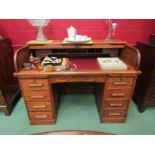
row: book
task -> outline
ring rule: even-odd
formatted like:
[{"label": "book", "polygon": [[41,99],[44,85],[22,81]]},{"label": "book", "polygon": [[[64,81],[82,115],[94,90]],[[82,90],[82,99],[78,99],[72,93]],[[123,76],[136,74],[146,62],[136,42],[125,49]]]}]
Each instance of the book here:
[{"label": "book", "polygon": [[101,69],[121,69],[126,70],[127,69],[127,65],[120,59],[116,57],[108,58],[110,57],[106,58],[108,57],[105,58],[99,57],[98,56],[97,61]]}]

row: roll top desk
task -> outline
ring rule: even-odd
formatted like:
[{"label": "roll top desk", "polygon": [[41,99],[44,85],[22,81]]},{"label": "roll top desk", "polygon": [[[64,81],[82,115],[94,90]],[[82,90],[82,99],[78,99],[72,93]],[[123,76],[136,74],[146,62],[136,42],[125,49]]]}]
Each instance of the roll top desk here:
[{"label": "roll top desk", "polygon": [[[14,61],[16,72],[13,74],[18,77],[19,82],[20,86],[27,110],[30,122],[30,124],[35,125],[53,124],[56,123],[56,117],[58,112],[59,102],[62,92],[65,87],[60,86],[64,84],[75,83],[79,84],[83,83],[90,83],[94,86],[92,91],[95,97],[98,111],[101,122],[109,123],[118,122],[125,122],[127,117],[128,109],[135,85],[137,77],[140,72],[138,69],[140,61],[140,55],[137,49],[126,44],[126,42],[115,40],[111,41],[95,40],[92,45],[80,44],[74,44],[62,45],[61,42],[63,41],[55,40],[51,44],[45,45],[26,46],[17,50],[14,56]],[[29,61],[30,51],[36,56],[42,57],[48,55],[60,57],[68,57],[72,63],[77,64],[77,70],[72,70],[58,71],[46,72],[35,70],[23,70],[23,63]],[[97,57],[108,56],[118,56],[127,64],[128,68],[127,70],[101,70],[97,63]]]}]

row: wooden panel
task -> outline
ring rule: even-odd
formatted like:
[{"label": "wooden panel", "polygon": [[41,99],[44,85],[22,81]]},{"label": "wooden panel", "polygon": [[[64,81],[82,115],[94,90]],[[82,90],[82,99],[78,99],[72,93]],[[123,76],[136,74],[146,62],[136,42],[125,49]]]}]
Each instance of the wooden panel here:
[{"label": "wooden panel", "polygon": [[155,104],[155,87],[149,87],[147,93],[146,94],[145,101],[151,105],[152,103],[152,105]]},{"label": "wooden panel", "polygon": [[129,89],[130,90],[126,89],[122,90],[124,89],[114,89],[116,90],[112,89],[109,89],[109,90],[105,92],[105,97],[104,95],[105,99],[110,99],[117,100],[121,99],[120,100],[124,99],[122,100],[130,100],[131,96],[131,90]]},{"label": "wooden panel", "polygon": [[49,101],[50,99],[50,92],[48,91],[24,91],[25,100],[28,101]]},{"label": "wooden panel", "polygon": [[51,102],[27,102],[26,104],[29,111],[52,111]]},{"label": "wooden panel", "polygon": [[137,44],[136,46],[139,50],[141,54],[141,60],[140,69],[142,72],[142,74],[138,77],[134,93],[134,100],[138,107],[138,109],[140,112],[144,112],[145,108],[149,106],[155,105],[155,100],[153,96],[155,95],[155,90],[153,90],[153,86],[155,89],[155,44],[151,44],[148,42],[137,42]]},{"label": "wooden panel", "polygon": [[21,97],[19,88],[17,80],[13,75],[14,70],[13,61],[13,51],[12,47],[11,42],[8,38],[0,38],[0,110],[4,110],[2,111],[6,114],[4,115],[10,115],[15,105],[20,97]]},{"label": "wooden panel", "polygon": [[48,90],[49,89],[48,80],[46,79],[28,79],[24,80],[25,79],[21,80],[20,79],[20,83],[23,90]]},{"label": "wooden panel", "polygon": [[127,108],[129,104],[129,101],[119,100],[105,100],[103,104],[104,108]]},{"label": "wooden panel", "polygon": [[107,86],[106,88],[109,89],[115,89],[122,88],[123,89],[128,88],[132,88],[134,83],[135,78],[131,77],[112,77],[108,79]]}]

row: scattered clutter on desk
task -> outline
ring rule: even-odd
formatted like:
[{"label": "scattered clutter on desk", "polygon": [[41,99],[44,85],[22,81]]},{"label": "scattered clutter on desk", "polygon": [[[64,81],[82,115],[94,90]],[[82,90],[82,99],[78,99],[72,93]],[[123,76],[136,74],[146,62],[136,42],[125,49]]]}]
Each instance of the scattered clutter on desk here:
[{"label": "scattered clutter on desk", "polygon": [[32,65],[30,62],[25,62],[24,64],[23,62],[24,70],[30,70]]},{"label": "scattered clutter on desk", "polygon": [[77,69],[77,65],[73,63],[70,60],[69,62],[69,58],[61,58],[50,56],[46,56],[42,58],[40,57],[34,57],[32,53],[30,53],[29,60],[29,62],[24,62],[23,65],[23,69],[25,70],[29,70],[33,69],[41,71],[47,71],[45,72],[56,71],[71,70],[75,70]]},{"label": "scattered clutter on desk", "polygon": [[43,60],[41,64],[39,65],[38,70],[40,71],[44,71],[48,72],[52,71],[56,71],[69,70],[70,68],[69,64],[69,60],[68,58],[64,58],[50,57],[46,56]]},{"label": "scattered clutter on desk", "polygon": [[127,66],[123,61],[116,57],[110,57],[112,58],[107,57],[109,58],[105,57],[107,58],[99,57],[98,56],[97,61],[101,69],[125,69],[126,71],[127,67]]},{"label": "scattered clutter on desk", "polygon": [[30,53],[29,60],[29,61],[31,64],[31,68],[33,69],[37,69],[39,66],[41,62],[41,58],[39,57],[34,57],[32,53]]}]

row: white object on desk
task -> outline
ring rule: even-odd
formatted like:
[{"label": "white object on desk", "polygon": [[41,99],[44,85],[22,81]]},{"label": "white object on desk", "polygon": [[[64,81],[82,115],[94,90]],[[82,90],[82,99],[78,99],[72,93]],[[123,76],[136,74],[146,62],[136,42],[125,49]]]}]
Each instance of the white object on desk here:
[{"label": "white object on desk", "polygon": [[88,42],[86,41],[91,41],[91,38],[86,36],[78,35],[76,35],[75,39],[69,38],[65,38],[64,40],[68,42],[75,43],[80,42],[78,43]]},{"label": "white object on desk", "polygon": [[125,69],[126,71],[127,67],[127,66],[123,61],[116,57],[110,58],[103,58],[99,57],[98,56],[97,61],[101,69]]}]

